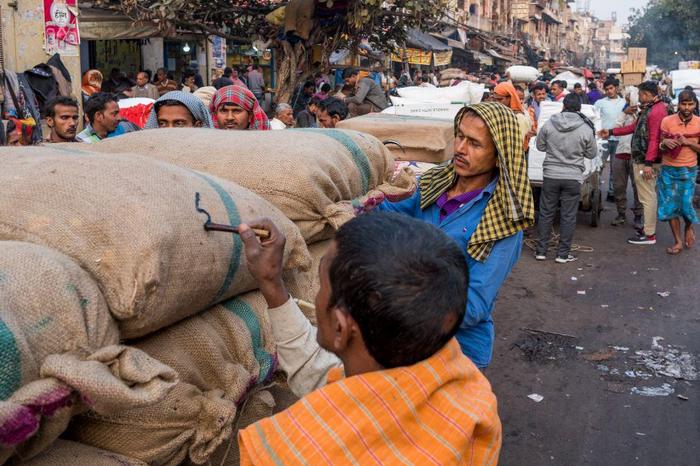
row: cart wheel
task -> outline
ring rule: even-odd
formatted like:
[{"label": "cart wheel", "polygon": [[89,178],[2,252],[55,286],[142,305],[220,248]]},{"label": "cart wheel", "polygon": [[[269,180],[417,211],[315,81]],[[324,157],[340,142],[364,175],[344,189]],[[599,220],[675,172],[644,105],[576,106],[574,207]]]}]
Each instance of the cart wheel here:
[{"label": "cart wheel", "polygon": [[602,211],[602,193],[601,188],[597,187],[592,189],[591,196],[591,212],[590,210],[591,218],[590,224],[593,228],[598,227]]}]

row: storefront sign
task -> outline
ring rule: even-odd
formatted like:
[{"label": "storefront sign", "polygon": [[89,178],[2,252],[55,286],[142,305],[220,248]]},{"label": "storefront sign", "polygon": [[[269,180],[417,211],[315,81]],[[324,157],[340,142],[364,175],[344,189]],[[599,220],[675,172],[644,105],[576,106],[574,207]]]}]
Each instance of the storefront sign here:
[{"label": "storefront sign", "polygon": [[453,52],[451,48],[450,50],[441,52],[434,52],[433,54],[434,66],[443,66],[450,65]]},{"label": "storefront sign", "polygon": [[80,40],[77,17],[74,13],[77,9],[77,0],[44,0],[45,36],[45,49],[48,54],[53,54],[57,52],[63,55],[68,55],[75,56],[79,55],[79,48]]},{"label": "storefront sign", "polygon": [[432,52],[416,49],[409,48],[404,50],[403,50],[398,54],[392,54],[392,61],[396,62],[401,63],[405,62],[410,64],[430,66],[432,59]]}]

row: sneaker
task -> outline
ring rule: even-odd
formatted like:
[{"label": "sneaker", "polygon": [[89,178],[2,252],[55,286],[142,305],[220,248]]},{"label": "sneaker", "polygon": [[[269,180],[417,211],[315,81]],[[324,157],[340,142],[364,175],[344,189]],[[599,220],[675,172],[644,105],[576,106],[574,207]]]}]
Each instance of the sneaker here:
[{"label": "sneaker", "polygon": [[536,254],[535,257],[536,260],[539,261],[545,261],[546,259],[546,255],[542,254]]},{"label": "sneaker", "polygon": [[555,260],[558,263],[562,264],[576,261],[577,259],[578,258],[571,254],[567,255],[569,256],[563,257],[558,256]]},{"label": "sneaker", "polygon": [[642,232],[644,224],[643,223],[643,217],[640,215],[634,217],[633,225],[636,230]]},{"label": "sneaker", "polygon": [[626,220],[626,219],[625,215],[618,215],[611,223],[612,226],[620,226],[625,224]]},{"label": "sneaker", "polygon": [[656,239],[655,235],[646,235],[642,233],[639,233],[633,237],[628,239],[628,244],[643,245],[652,245],[656,244]]}]

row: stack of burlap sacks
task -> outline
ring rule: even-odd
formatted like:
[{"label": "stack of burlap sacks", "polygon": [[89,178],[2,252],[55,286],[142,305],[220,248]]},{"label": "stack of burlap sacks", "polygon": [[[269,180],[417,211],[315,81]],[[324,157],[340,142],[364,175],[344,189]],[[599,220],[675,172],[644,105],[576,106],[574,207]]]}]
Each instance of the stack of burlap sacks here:
[{"label": "stack of burlap sacks", "polygon": [[451,85],[452,81],[456,79],[465,80],[468,78],[467,74],[464,70],[456,68],[448,68],[440,72],[440,78],[439,85],[442,87],[446,87]]},{"label": "stack of burlap sacks", "polygon": [[212,460],[220,464],[237,464],[236,430],[272,413],[276,402],[268,389],[278,366],[266,304],[247,268],[243,245],[238,235],[204,230],[205,215],[195,210],[195,192],[214,222],[235,225],[262,217],[270,218],[287,237],[284,260],[285,276],[292,296],[313,302],[318,286],[317,265],[335,230],[353,216],[352,201],[378,188],[392,197],[416,188],[409,172],[396,173],[390,152],[375,138],[361,133],[338,131],[232,132],[198,129],[174,129],[134,133],[92,145],[60,145],[0,151],[3,166],[0,181],[0,462],[40,464],[203,464]]}]

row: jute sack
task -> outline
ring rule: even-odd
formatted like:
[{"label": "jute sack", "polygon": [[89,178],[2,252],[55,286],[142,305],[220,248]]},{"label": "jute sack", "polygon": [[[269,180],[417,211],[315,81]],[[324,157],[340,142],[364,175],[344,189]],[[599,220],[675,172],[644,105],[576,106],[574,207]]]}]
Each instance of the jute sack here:
[{"label": "jute sack", "polygon": [[[288,271],[283,275],[283,279],[291,296],[309,303],[314,304],[317,295],[320,289],[319,268],[320,262],[323,256],[332,244],[332,240],[327,240],[309,245],[309,249],[312,259],[312,265],[310,269],[304,272],[298,271]],[[302,311],[312,324],[316,325],[316,317],[315,312],[305,307],[301,307]]]},{"label": "jute sack", "polygon": [[104,414],[110,414],[128,407],[139,407],[160,401],[174,384],[176,376],[173,370],[137,349],[119,345],[117,327],[96,284],[91,277],[69,258],[56,251],[29,243],[0,241],[0,461],[14,454],[29,458],[43,450],[65,430],[71,416],[91,408]]},{"label": "jute sack", "polygon": [[236,417],[248,394],[269,381],[276,367],[275,345],[272,336],[265,300],[258,291],[230,300],[132,344],[176,370],[181,381],[177,388],[162,402],[144,409],[127,410],[110,417],[89,413],[77,419],[71,428],[71,437],[79,441],[100,448],[135,457],[150,464],[175,465],[187,459],[197,464],[205,463],[217,448],[234,434]]},{"label": "jute sack", "polygon": [[268,202],[238,185],[201,173],[135,155],[114,155],[103,157],[87,153],[74,153],[63,147],[57,148],[33,147],[0,152],[3,168],[0,172],[0,239],[14,239],[43,244],[58,250],[73,258],[95,278],[113,315],[118,319],[123,338],[133,338],[147,334],[208,308],[230,297],[256,288],[255,279],[248,273],[242,242],[236,234],[204,230],[205,215],[195,210],[195,193],[201,193],[201,207],[209,211],[214,222],[234,225],[260,217],[270,217],[286,236],[285,265],[287,269],[308,267],[310,260],[304,241],[295,225]]},{"label": "jute sack", "polygon": [[349,129],[368,133],[383,141],[394,141],[399,144],[389,144],[388,146],[396,160],[405,160],[434,163],[438,163],[451,159],[454,153],[454,127],[452,121],[424,117],[383,114],[370,114],[338,122],[337,128]]},{"label": "jute sack", "polygon": [[[273,415],[276,405],[276,401],[271,392],[267,390],[258,390],[248,395],[240,408],[239,413],[235,421],[232,433],[213,453],[209,459],[207,464],[225,466],[236,466],[240,465],[240,452],[238,444],[238,432],[252,424],[262,419]],[[187,461],[185,465],[194,465],[193,461]]]},{"label": "jute sack", "polygon": [[149,466],[145,462],[75,442],[59,439],[48,449],[39,455],[29,460],[11,460],[8,466],[125,466]]},{"label": "jute sack", "polygon": [[184,128],[136,132],[90,145],[90,150],[112,154],[120,152],[132,152],[208,173],[238,183],[263,197],[280,209],[287,217],[295,222],[309,243],[332,237],[334,231],[351,218],[352,214],[336,203],[353,200],[376,188],[389,196],[403,196],[415,191],[415,179],[406,172],[394,173],[394,158],[381,141],[369,135],[352,131],[307,129],[257,132],[253,131],[228,131]]}]

